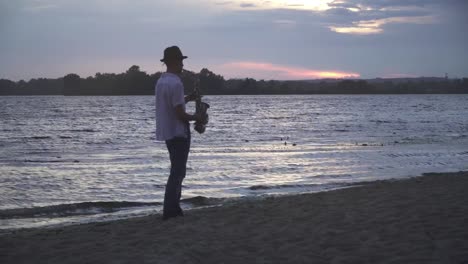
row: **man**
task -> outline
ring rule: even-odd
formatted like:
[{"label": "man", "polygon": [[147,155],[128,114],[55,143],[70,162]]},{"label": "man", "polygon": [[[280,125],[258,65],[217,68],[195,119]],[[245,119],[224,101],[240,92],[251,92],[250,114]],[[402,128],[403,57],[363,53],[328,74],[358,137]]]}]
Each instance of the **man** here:
[{"label": "man", "polygon": [[184,96],[184,86],[179,76],[182,72],[183,66],[183,60],[187,58],[176,45],[164,49],[164,58],[160,60],[165,63],[167,70],[161,76],[157,82],[155,89],[156,99],[156,139],[160,141],[165,141],[170,156],[171,168],[166,187],[164,200],[163,221],[173,217],[183,216],[183,212],[180,205],[182,182],[186,174],[186,165],[190,148],[190,141],[191,141],[189,121],[196,121],[203,122],[203,118],[186,113],[185,108],[186,103],[196,99],[194,95]]}]

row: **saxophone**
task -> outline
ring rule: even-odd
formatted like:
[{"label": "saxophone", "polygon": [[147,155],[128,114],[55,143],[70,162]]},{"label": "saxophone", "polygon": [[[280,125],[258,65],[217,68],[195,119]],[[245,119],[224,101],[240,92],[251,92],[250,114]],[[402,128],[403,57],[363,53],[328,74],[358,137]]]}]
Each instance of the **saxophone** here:
[{"label": "saxophone", "polygon": [[[195,112],[197,115],[206,117],[204,122],[198,122],[198,121],[194,123],[194,129],[200,134],[204,133],[206,129],[206,126],[208,122],[208,116],[207,111],[210,106],[210,105],[204,102],[203,103],[201,99],[200,86],[200,80],[198,75],[194,73],[194,77],[192,77],[194,86],[194,94],[196,99],[195,102]],[[184,74],[185,73],[189,76],[193,75],[192,74],[191,72],[184,70]]]}]

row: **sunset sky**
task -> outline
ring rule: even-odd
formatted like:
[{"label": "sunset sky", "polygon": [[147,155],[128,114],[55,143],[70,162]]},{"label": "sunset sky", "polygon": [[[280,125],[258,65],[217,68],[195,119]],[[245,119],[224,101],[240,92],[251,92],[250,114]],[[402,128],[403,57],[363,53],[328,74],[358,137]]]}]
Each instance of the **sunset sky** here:
[{"label": "sunset sky", "polygon": [[76,73],[83,77],[92,76],[97,72],[123,73],[132,65],[139,65],[144,72],[152,73],[166,69],[159,61],[166,46],[178,45],[189,58],[184,62],[186,69],[197,71],[207,68],[228,78],[285,79],[348,78],[443,76],[448,73],[451,78],[468,76],[468,0],[311,0],[307,1],[295,0],[164,0],[0,0],[0,78],[15,80],[43,77],[56,78],[69,73]]}]

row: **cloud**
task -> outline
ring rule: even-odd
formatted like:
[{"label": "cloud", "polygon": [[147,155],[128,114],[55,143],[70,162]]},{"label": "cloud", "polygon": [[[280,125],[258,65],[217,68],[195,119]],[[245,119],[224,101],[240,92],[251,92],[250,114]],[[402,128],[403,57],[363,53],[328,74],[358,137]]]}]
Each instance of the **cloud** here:
[{"label": "cloud", "polygon": [[381,19],[369,20],[353,22],[353,26],[329,26],[330,30],[338,33],[353,34],[365,35],[370,34],[375,34],[383,32],[383,26],[390,23],[418,24],[428,24],[435,23],[436,19],[431,16],[423,16],[421,17],[393,17]]},{"label": "cloud", "polygon": [[226,8],[234,9],[243,8],[253,8],[259,10],[284,9],[303,10],[316,10],[314,11],[330,9],[329,8],[328,4],[334,1],[330,0],[316,0],[312,1],[308,0],[272,0],[268,1],[260,0],[234,0],[230,1],[225,1],[223,2],[215,1],[214,4],[219,6],[223,6]]},{"label": "cloud", "polygon": [[25,11],[34,12],[40,12],[46,10],[53,9],[58,7],[58,5],[45,4],[43,5],[33,6],[24,8]]},{"label": "cloud", "polygon": [[349,17],[351,20],[347,22],[342,21],[327,27],[332,31],[338,33],[360,35],[366,35],[384,33],[384,25],[391,24],[433,24],[438,22],[436,18],[437,5],[439,5],[441,1],[431,0],[410,0],[406,1],[400,0],[382,0],[378,1],[360,0],[342,0],[338,1],[334,1],[329,5],[334,8],[327,12],[331,13],[336,9],[340,10],[345,9],[352,12],[347,14],[341,11],[343,17]]},{"label": "cloud", "polygon": [[404,8],[417,6],[422,7],[429,5],[439,4],[442,0],[336,0],[329,4],[332,6],[337,7],[350,7],[354,6],[357,7],[361,7],[373,9],[378,9],[387,8],[400,7]]},{"label": "cloud", "polygon": [[[274,0],[270,1],[254,0],[231,0],[233,1],[216,2],[219,7],[220,3],[225,11],[251,12],[251,18],[260,13],[264,16],[275,14],[271,12],[283,13],[289,10],[291,15],[284,17],[273,18],[274,24],[292,28],[293,23],[284,23],[279,21],[295,21],[294,26],[300,24],[296,17],[298,15],[303,15],[298,12],[306,12],[310,23],[315,20],[319,19],[321,26],[333,32],[337,33],[359,35],[364,35],[379,34],[384,32],[385,25],[394,23],[405,24],[428,24],[436,22],[435,15],[437,5],[441,5],[439,0],[371,0],[318,0],[312,1],[290,0]],[[239,10],[239,6],[244,8]]]},{"label": "cloud", "polygon": [[55,9],[59,8],[59,4],[57,1],[51,0],[22,0],[24,1],[20,1],[20,5],[23,5],[22,9],[27,12],[34,13],[38,13],[44,11],[50,10],[51,9]]},{"label": "cloud", "polygon": [[221,2],[215,2],[215,5],[219,5],[222,6],[226,5],[233,4],[233,1],[225,1]]},{"label": "cloud", "polygon": [[274,23],[284,25],[292,25],[296,24],[296,21],[292,20],[282,19],[284,20],[279,19],[281,20],[275,20]]},{"label": "cloud", "polygon": [[279,27],[277,28],[284,29],[291,29],[295,27],[296,27],[297,23],[296,21],[287,19],[277,19],[279,20],[274,20],[273,23]]},{"label": "cloud", "polygon": [[335,32],[340,33],[349,34],[364,35],[375,34],[383,32],[384,31],[380,28],[364,27],[359,26],[357,27],[340,27],[330,26],[330,29]]},{"label": "cloud", "polygon": [[287,66],[261,62],[243,61],[238,62],[233,62],[224,64],[219,67],[222,71],[229,72],[232,76],[230,77],[256,76],[260,79],[292,80],[309,79],[336,78],[359,78],[361,74],[350,72],[345,72],[337,70],[316,70],[304,68]]},{"label": "cloud", "polygon": [[256,6],[255,4],[249,3],[241,3],[240,6],[242,8],[255,8]]}]

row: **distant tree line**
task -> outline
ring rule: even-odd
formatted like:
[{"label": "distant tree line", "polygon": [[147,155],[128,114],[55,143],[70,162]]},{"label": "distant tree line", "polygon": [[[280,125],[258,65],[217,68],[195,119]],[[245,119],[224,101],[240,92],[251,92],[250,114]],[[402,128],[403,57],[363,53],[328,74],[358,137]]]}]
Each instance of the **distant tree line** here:
[{"label": "distant tree line", "polygon": [[[338,80],[334,79],[294,81],[273,81],[257,80],[250,78],[225,80],[223,76],[214,73],[207,69],[203,69],[198,73],[190,72],[181,76],[187,93],[193,91],[194,78],[199,78],[202,93],[207,95],[240,94],[374,94],[419,94],[432,93],[441,94],[446,93],[457,94],[468,93],[468,78],[457,79],[435,78],[374,79],[368,80]],[[68,74],[62,78],[52,79],[40,78],[31,80],[27,82],[23,80],[16,82],[0,78],[0,95],[154,95],[154,85],[162,73],[158,72],[150,75],[140,70],[139,66],[133,65],[124,73],[117,74],[111,73],[97,73],[93,76],[83,78],[76,74]]]}]

